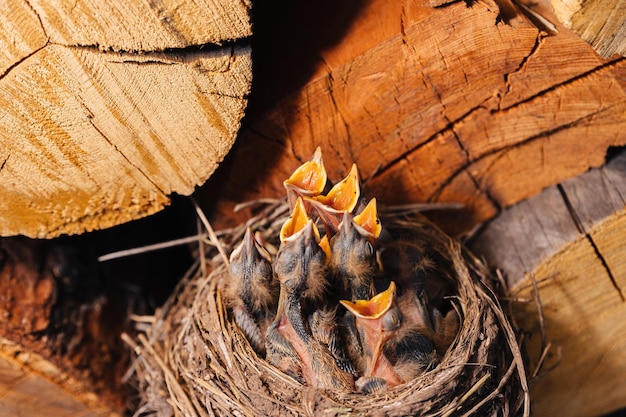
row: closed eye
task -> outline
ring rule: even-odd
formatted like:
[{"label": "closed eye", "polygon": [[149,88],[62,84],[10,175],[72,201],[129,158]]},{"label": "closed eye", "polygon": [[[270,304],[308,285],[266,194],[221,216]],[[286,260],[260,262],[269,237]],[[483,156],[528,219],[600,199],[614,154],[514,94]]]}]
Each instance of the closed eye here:
[{"label": "closed eye", "polygon": [[382,320],[382,325],[384,330],[389,331],[397,330],[400,326],[402,321],[401,313],[397,307],[394,307],[388,311],[385,315]]}]

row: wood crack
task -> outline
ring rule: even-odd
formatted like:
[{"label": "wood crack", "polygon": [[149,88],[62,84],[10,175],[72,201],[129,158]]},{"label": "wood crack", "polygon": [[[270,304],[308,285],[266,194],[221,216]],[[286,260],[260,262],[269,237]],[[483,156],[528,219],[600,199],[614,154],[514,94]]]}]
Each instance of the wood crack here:
[{"label": "wood crack", "polygon": [[218,44],[209,43],[205,44],[190,45],[178,48],[173,47],[160,49],[148,50],[115,49],[98,44],[76,44],[50,43],[52,44],[74,49],[81,49],[95,51],[104,54],[110,54],[114,56],[122,55],[129,58],[120,60],[120,62],[130,62],[143,63],[145,62],[169,64],[186,64],[193,61],[204,58],[212,54],[223,56],[228,49],[231,59],[235,54],[235,50],[250,47],[250,38],[246,37]]},{"label": "wood crack", "polygon": [[23,57],[8,67],[7,68],[4,72],[0,73],[0,80],[1,80],[7,76],[8,76],[10,72],[16,68],[21,64],[42,50],[47,46],[49,45],[49,44],[48,40],[44,45],[40,47],[28,54]]},{"label": "wood crack", "polygon": [[49,37],[40,15],[39,14],[30,2],[29,0],[24,0],[24,2],[31,11],[36,17],[39,23],[39,25],[47,40],[49,40]]},{"label": "wood crack", "polygon": [[[110,54],[116,56],[123,55],[122,59],[113,59],[108,62],[115,63],[142,65],[161,65],[188,64],[203,58],[207,58],[212,54],[223,54],[225,48],[230,48],[230,52],[231,58],[234,54],[236,49],[250,47],[250,38],[243,38],[219,44],[208,44],[192,45],[182,48],[167,48],[160,50],[117,50],[97,44],[67,44],[51,42],[41,22],[41,18],[37,14],[35,10],[28,4],[39,21],[43,32],[46,37],[46,42],[40,47],[19,59],[0,74],[0,80],[7,76],[10,72],[27,60],[49,46],[59,46],[71,49],[89,50],[103,54]],[[231,70],[232,58],[223,70],[215,71],[203,71],[214,73],[225,73]]]},{"label": "wood crack", "polygon": [[88,118],[90,124],[98,133],[117,153],[121,155],[124,160],[131,166],[135,169],[155,187],[162,195],[167,196],[167,194],[152,178],[139,167],[130,160],[115,144],[111,142],[107,136],[95,125],[92,118]]},{"label": "wood crack", "polygon": [[411,52],[417,55],[418,54],[408,36],[406,30],[407,22],[407,18],[406,3],[405,1],[402,5],[400,17],[400,30],[402,43],[405,47],[409,48]]},{"label": "wood crack", "polygon": [[0,172],[5,168],[6,164],[10,157],[10,155],[8,155],[2,162],[0,165]]},{"label": "wood crack", "polygon": [[46,31],[41,18],[37,12],[33,7],[28,0],[23,0],[29,9],[37,19],[39,23],[40,28],[46,40],[42,46],[34,50],[28,54],[24,56],[8,67],[4,72],[0,74],[0,81],[6,76],[14,69],[20,65],[20,64],[36,54],[50,44],[50,40],[48,35]]},{"label": "wood crack", "polygon": [[446,1],[436,5],[432,8],[437,9],[441,9],[457,4],[461,3],[465,3],[469,7],[471,3],[471,0],[453,0],[449,1]]},{"label": "wood crack", "polygon": [[[626,60],[626,57],[621,57],[600,65],[580,74],[549,87],[536,93],[507,107],[493,110],[494,113],[498,111],[506,111],[520,106],[521,105],[532,101],[558,89],[569,85],[577,81],[585,79],[585,78],[615,66]],[[516,73],[514,72],[510,74]]]},{"label": "wood crack", "polygon": [[[510,77],[515,74],[520,72],[526,65],[530,58],[536,54],[539,50],[545,36],[540,33],[538,33],[533,46],[527,55],[523,57],[518,66],[515,70],[504,75],[505,88],[505,92],[500,98],[500,102],[497,109],[498,111],[502,110],[501,104],[504,98],[510,93],[511,89]],[[509,108],[513,106],[518,103],[515,104],[509,107]]]},{"label": "wood crack", "polygon": [[613,286],[623,302],[626,302],[626,296],[623,291],[612,272],[606,260],[599,249],[590,233],[586,229],[579,216],[576,210],[573,206],[566,192],[561,184],[557,184],[557,188],[564,202],[569,214],[580,233],[583,234],[590,244],[597,258],[598,258],[611,281]]},{"label": "wood crack", "polygon": [[[447,180],[441,183],[428,199],[430,201],[441,193],[447,186],[451,184],[454,179],[463,172],[467,172],[469,167],[473,164],[481,161],[490,156],[531,143],[542,138],[548,137],[558,132],[572,128],[601,114],[611,109],[617,105],[622,104],[620,102],[594,112],[568,123],[538,133],[525,139],[515,143],[488,151],[472,160],[468,159],[467,163],[461,166],[449,176]],[[501,204],[497,202],[496,207],[501,207]],[[488,190],[481,190],[487,194],[488,196]]]}]

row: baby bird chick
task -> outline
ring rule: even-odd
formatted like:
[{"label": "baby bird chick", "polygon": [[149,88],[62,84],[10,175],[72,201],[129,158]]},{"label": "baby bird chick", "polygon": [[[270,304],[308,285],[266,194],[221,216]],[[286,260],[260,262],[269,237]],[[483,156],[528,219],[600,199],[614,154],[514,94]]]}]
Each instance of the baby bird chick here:
[{"label": "baby bird chick", "polygon": [[337,233],[330,241],[331,252],[330,268],[340,289],[340,296],[354,301],[359,300],[368,300],[375,294],[374,279],[378,272],[378,267],[374,244],[381,231],[380,222],[377,217],[376,210],[376,200],[372,199],[363,212],[353,218],[345,211]]},{"label": "baby bird chick", "polygon": [[458,331],[459,318],[455,310],[451,308],[444,317],[438,308],[431,305],[429,293],[436,298],[439,306],[444,305],[444,293],[451,294],[451,290],[446,288],[445,273],[439,269],[431,254],[427,250],[423,242],[406,239],[397,239],[391,246],[386,248],[381,257],[383,261],[386,272],[397,279],[402,291],[398,298],[398,305],[404,317],[405,328],[423,335],[431,340],[438,352],[443,353],[453,341]]},{"label": "baby bird chick", "polygon": [[395,303],[396,291],[395,283],[391,281],[388,289],[369,300],[360,300],[354,303],[342,300],[341,302],[356,318],[357,326],[364,348],[367,364],[364,376],[356,384],[359,390],[367,392],[377,391],[386,387],[392,387],[411,380],[431,369],[439,362],[432,342],[426,336],[409,328],[405,328],[402,313]]},{"label": "baby bird chick", "polygon": [[[294,205],[291,216],[283,225],[280,232],[281,245],[279,249],[296,246],[293,242],[297,240],[309,223],[312,223],[311,232],[315,241],[317,246],[322,250],[322,256],[324,259],[324,266],[327,262],[326,259],[327,253],[325,249],[320,246],[320,235],[318,229],[312,222],[308,216],[302,197],[298,197]],[[323,301],[326,295],[327,283],[324,270],[306,277],[307,281],[304,283],[305,293],[301,300],[308,307],[314,307]],[[308,262],[304,260],[301,262]]]},{"label": "baby bird chick", "polygon": [[[374,284],[374,279],[378,272],[374,244],[381,232],[381,228],[376,209],[376,200],[372,199],[362,212],[353,218],[345,211],[337,233],[333,238],[331,244],[329,265],[334,286],[339,290],[339,297],[353,301],[370,299],[375,293]],[[345,352],[359,371],[363,373],[363,349],[356,328],[354,315],[347,313],[340,318],[339,327],[346,342]]]},{"label": "baby bird chick", "polygon": [[[302,228],[303,219],[305,215],[301,201],[296,203],[296,209],[281,231],[282,242],[278,252],[274,266],[274,272],[280,283],[280,299],[276,318],[270,326],[266,335],[268,353],[267,360],[286,373],[299,376],[307,385],[320,388],[331,388],[349,390],[354,388],[353,376],[341,369],[325,345],[314,337],[303,315],[303,302],[320,296],[318,281],[325,281],[325,255],[318,243],[319,235],[314,225],[309,219]],[[295,356],[299,359],[297,363],[291,359]]]},{"label": "baby bird chick", "polygon": [[363,391],[370,392],[386,386],[396,386],[404,382],[393,368],[392,364],[383,351],[384,345],[395,333],[401,325],[402,321],[401,315],[395,304],[395,284],[392,280],[387,290],[367,300],[358,300],[354,302],[346,300],[340,300],[341,304],[345,306],[348,311],[354,315],[361,344],[363,348],[365,365],[362,378],[357,381],[357,388]]},{"label": "baby bird chick", "polygon": [[264,333],[271,322],[276,307],[279,287],[277,281],[273,280],[271,258],[267,251],[256,240],[250,228],[248,228],[241,243],[232,253],[230,257],[229,274],[229,280],[226,287],[225,296],[228,305],[231,309],[235,322],[244,334],[258,355],[265,355]]}]

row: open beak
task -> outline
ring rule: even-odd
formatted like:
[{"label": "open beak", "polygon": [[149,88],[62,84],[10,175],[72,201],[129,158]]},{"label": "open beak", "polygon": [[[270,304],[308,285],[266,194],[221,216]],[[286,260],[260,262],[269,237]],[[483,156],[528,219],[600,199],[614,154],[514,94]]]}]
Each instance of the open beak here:
[{"label": "open beak", "polygon": [[370,240],[374,240],[378,238],[382,230],[381,222],[377,215],[376,199],[374,197],[361,212],[353,218],[354,222],[360,227],[360,232],[370,238]]},{"label": "open beak", "polygon": [[392,280],[388,289],[368,300],[358,300],[354,302],[343,300],[339,300],[355,317],[363,332],[363,342],[366,348],[371,354],[364,376],[369,377],[374,376],[384,378],[391,387],[403,383],[383,353],[384,344],[400,325],[400,317],[396,315],[391,321],[387,314],[396,314],[400,312],[394,307],[396,288],[395,284]]},{"label": "open beak", "polygon": [[358,300],[354,302],[346,300],[340,300],[340,303],[359,319],[375,321],[383,316],[386,312],[390,310],[394,302],[396,290],[395,282],[391,281],[388,289],[376,295],[369,300]]},{"label": "open beak", "polygon": [[312,224],[313,231],[319,242],[319,231],[308,216],[303,202],[302,197],[298,197],[295,204],[291,215],[283,225],[280,234],[280,240],[283,242],[289,239],[295,239],[299,232],[301,232],[310,221]]},{"label": "open beak", "polygon": [[353,164],[349,174],[341,181],[334,185],[326,195],[321,195],[309,197],[305,197],[305,201],[309,204],[314,207],[325,226],[328,234],[333,235],[337,232],[339,223],[340,223],[344,212],[352,212],[358,203],[360,195],[360,184],[358,170],[356,164]]},{"label": "open beak", "polygon": [[306,162],[296,169],[290,177],[283,183],[287,191],[288,199],[290,207],[294,207],[296,200],[298,196],[314,196],[322,194],[328,181],[327,174],[323,165],[321,148],[318,146],[311,160]]}]

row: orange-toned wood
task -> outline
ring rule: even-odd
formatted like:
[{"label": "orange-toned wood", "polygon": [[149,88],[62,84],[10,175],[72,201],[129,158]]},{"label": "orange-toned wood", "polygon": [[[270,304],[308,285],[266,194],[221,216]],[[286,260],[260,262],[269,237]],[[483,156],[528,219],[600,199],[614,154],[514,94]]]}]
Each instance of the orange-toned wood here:
[{"label": "orange-toned wood", "polygon": [[[328,2],[293,5],[263,28],[263,10],[258,10],[255,64],[258,69],[251,99],[251,110],[243,127],[224,182],[219,220],[229,217],[232,204],[260,197],[283,196],[282,182],[297,165],[310,158],[316,146],[322,146],[330,179],[339,180],[356,161],[364,178],[371,178],[366,187],[383,204],[430,201],[463,202],[467,207],[448,230],[465,231],[498,213],[500,209],[538,193],[543,188],[603,163],[607,147],[626,143],[622,131],[626,125],[625,61],[620,58],[605,60],[575,34],[564,28],[552,37],[539,29],[510,3],[505,14],[497,2],[483,1],[474,3],[452,2],[435,7],[424,1],[389,2],[374,0],[346,6]],[[283,46],[269,57],[263,54],[278,44]]]}]

